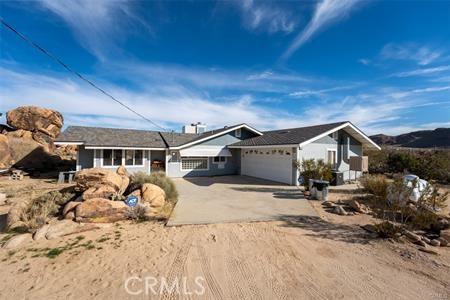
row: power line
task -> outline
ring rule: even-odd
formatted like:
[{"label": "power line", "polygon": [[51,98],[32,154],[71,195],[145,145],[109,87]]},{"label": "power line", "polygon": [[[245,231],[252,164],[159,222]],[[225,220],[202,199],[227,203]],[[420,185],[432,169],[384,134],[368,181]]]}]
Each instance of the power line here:
[{"label": "power line", "polygon": [[17,35],[26,42],[32,46],[36,48],[55,61],[63,67],[68,71],[72,73],[102,93],[130,111],[140,117],[149,122],[153,125],[163,130],[163,131],[167,131],[166,129],[150,119],[137,112],[130,107],[125,104],[89,80],[79,73],[74,70],[58,58],[42,47],[31,40],[23,34],[18,31],[13,27],[2,19],[1,20],[2,25]]}]

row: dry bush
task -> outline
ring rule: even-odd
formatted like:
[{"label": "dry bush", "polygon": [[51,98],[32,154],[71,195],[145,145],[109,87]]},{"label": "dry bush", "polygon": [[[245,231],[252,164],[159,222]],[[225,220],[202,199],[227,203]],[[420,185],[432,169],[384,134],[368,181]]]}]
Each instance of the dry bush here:
[{"label": "dry bush", "polygon": [[129,207],[127,213],[126,212],[126,217],[131,220],[138,222],[148,221],[149,220],[147,212],[148,212],[148,207],[147,207],[143,205],[139,204],[134,207]]},{"label": "dry bush", "polygon": [[375,227],[378,234],[381,238],[392,238],[396,236],[396,234],[401,233],[402,231],[402,227],[395,224],[389,221],[383,221],[375,225]]},{"label": "dry bush", "polygon": [[359,181],[364,191],[369,193],[373,195],[379,199],[386,199],[387,197],[389,184],[385,175],[368,175],[370,174],[360,177]]},{"label": "dry bush", "polygon": [[61,208],[76,195],[72,193],[56,191],[51,191],[31,201],[31,202],[21,213],[20,218],[22,222],[24,222],[28,230],[33,230],[38,228],[46,224],[50,217],[57,216]]},{"label": "dry bush", "polygon": [[131,182],[129,187],[129,191],[133,191],[141,187],[145,183],[149,183],[154,184],[158,186],[165,191],[166,197],[166,201],[176,203],[178,196],[178,192],[175,183],[169,178],[168,178],[164,172],[154,172],[150,174],[147,174],[143,172],[138,172],[130,176]]},{"label": "dry bush", "polygon": [[430,183],[421,194],[417,202],[410,201],[410,198],[413,188],[405,185],[401,177],[395,179],[393,183],[389,184],[387,189],[387,196],[384,201],[378,201],[382,208],[377,211],[377,216],[384,221],[376,225],[380,236],[389,237],[406,227],[410,227],[425,230],[431,230],[438,227],[438,223],[439,217],[436,212],[436,210],[445,206],[445,202],[448,196],[448,192],[440,195],[437,188]]}]

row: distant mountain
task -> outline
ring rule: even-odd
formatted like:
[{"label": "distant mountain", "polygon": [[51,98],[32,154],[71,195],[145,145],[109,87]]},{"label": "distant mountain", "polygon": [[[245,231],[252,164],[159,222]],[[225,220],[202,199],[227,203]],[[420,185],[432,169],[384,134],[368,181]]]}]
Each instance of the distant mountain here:
[{"label": "distant mountain", "polygon": [[425,130],[412,132],[399,135],[395,136],[390,136],[382,134],[379,134],[371,136],[370,137],[373,141],[380,145],[388,145],[401,147],[418,148],[432,148],[436,147],[441,148],[450,148],[450,128],[438,128],[434,130]]}]

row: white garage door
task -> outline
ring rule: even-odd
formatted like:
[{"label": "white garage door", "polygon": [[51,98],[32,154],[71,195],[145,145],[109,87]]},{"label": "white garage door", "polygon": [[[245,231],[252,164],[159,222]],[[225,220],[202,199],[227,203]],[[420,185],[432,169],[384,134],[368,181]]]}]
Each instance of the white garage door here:
[{"label": "white garage door", "polygon": [[292,184],[292,150],[290,149],[264,149],[258,150],[241,149],[241,174],[244,175],[261,178],[274,181],[288,184]]}]

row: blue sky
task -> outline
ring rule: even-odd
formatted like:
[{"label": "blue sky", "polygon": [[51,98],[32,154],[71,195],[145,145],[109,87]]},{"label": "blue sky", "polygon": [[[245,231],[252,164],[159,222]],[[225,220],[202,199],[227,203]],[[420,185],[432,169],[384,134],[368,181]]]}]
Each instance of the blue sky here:
[{"label": "blue sky", "polygon": [[[85,76],[142,114],[169,129],[180,130],[182,124],[200,121],[212,128],[244,122],[261,129],[294,127],[345,120],[350,120],[370,134],[395,134],[416,130],[450,126],[450,1],[359,1],[355,0],[293,1],[172,1],[168,2],[146,1],[69,1],[42,0],[38,1],[0,1],[0,17]],[[66,125],[77,125],[155,129],[152,125],[134,115],[69,73],[2,27],[0,31],[0,112],[22,105],[37,105],[56,109],[63,113]]]}]

